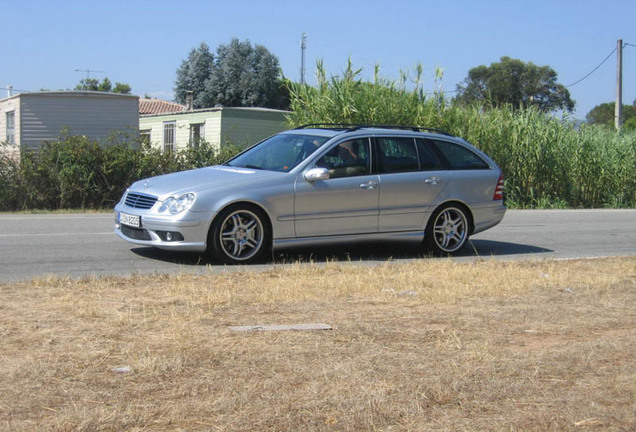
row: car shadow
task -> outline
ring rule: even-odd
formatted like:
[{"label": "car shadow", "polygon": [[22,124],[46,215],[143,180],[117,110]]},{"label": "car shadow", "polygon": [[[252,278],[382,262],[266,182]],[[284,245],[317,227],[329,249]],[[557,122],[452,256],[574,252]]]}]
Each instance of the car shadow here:
[{"label": "car shadow", "polygon": [[131,249],[131,252],[141,257],[158,261],[175,264],[189,266],[200,266],[212,264],[208,258],[198,253],[190,252],[182,252],[163,250],[152,247],[136,247]]},{"label": "car shadow", "polygon": [[[353,243],[336,246],[317,246],[309,248],[295,248],[278,250],[274,251],[268,262],[278,264],[301,262],[337,262],[360,261],[364,262],[383,261],[390,261],[404,259],[430,258],[432,256],[416,244],[411,245],[379,243]],[[454,257],[465,258],[478,257],[487,258],[501,256],[542,254],[554,252],[553,250],[530,245],[479,239],[480,240],[470,240],[468,245]],[[130,250],[137,255],[149,259],[187,266],[219,265],[202,254],[161,250],[150,247],[137,247]]]},{"label": "car shadow", "polygon": [[[417,244],[412,245],[377,243],[369,243],[367,244],[359,244],[341,245],[337,247],[317,247],[276,251],[274,255],[274,262],[317,262],[340,261],[388,261],[406,259],[430,258],[433,256]],[[453,257],[479,257],[486,258],[500,256],[538,254],[549,253],[553,250],[535,246],[487,240],[470,240],[468,245]]]},{"label": "car shadow", "polygon": [[483,257],[517,255],[543,254],[548,253],[553,253],[554,250],[536,246],[506,242],[478,239],[480,240],[469,240],[469,244],[464,248],[463,253],[458,256],[479,256]]}]

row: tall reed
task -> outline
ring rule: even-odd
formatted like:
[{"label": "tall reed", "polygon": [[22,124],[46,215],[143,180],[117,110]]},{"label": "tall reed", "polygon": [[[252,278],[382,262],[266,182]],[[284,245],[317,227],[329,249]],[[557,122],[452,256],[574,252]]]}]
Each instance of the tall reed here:
[{"label": "tall reed", "polygon": [[408,75],[403,73],[399,80],[393,82],[379,77],[379,66],[375,68],[373,81],[367,82],[360,78],[362,70],[354,68],[350,60],[342,75],[328,77],[322,63],[317,64],[317,87],[293,84],[290,91],[292,111],[288,118],[291,126],[313,123],[336,123],[414,125],[442,129],[454,135],[461,136],[493,157],[505,172],[507,193],[511,207],[541,207],[636,207],[636,133],[614,133],[603,128],[584,125],[578,128],[569,119],[559,119],[532,108],[516,110],[509,106],[500,108],[466,107],[451,104],[441,91],[427,96],[421,88],[422,69],[419,65],[410,84]]}]

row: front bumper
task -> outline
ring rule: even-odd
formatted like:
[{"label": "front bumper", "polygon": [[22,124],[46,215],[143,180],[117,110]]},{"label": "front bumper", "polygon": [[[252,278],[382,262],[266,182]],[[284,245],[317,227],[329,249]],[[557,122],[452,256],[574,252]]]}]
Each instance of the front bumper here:
[{"label": "front bumper", "polygon": [[[156,247],[161,249],[200,252],[205,252],[207,245],[207,234],[211,215],[207,213],[196,213],[187,211],[175,216],[159,216],[148,211],[142,211],[119,204],[115,208],[114,214],[115,218],[114,232],[121,238],[133,244]],[[126,225],[120,223],[120,212],[141,217],[141,227],[134,227]]]}]

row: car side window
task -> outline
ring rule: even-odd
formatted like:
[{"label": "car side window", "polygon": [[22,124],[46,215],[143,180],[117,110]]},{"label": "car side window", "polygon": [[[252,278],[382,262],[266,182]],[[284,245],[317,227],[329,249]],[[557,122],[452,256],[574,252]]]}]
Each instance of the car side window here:
[{"label": "car side window", "polygon": [[322,167],[328,169],[330,174],[330,178],[347,177],[360,175],[364,175],[370,173],[370,146],[368,138],[363,138],[342,142],[333,148],[316,163],[316,167]]},{"label": "car side window", "polygon": [[444,157],[447,161],[450,169],[455,170],[490,169],[489,165],[479,156],[464,146],[446,141],[435,140],[431,140],[435,147]]},{"label": "car side window", "polygon": [[407,172],[419,170],[418,152],[415,144],[415,140],[411,138],[386,138],[377,138],[379,169],[381,173],[402,172]]},{"label": "car side window", "polygon": [[425,140],[421,139],[416,139],[417,147],[420,163],[420,169],[424,171],[444,170],[444,165],[436,153],[431,148],[431,144]]}]

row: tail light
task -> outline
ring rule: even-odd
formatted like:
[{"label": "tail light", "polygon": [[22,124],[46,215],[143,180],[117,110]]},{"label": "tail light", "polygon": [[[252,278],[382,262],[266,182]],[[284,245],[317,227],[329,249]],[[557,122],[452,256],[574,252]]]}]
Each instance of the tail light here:
[{"label": "tail light", "polygon": [[500,175],[500,176],[497,183],[493,197],[493,201],[499,200],[503,200],[504,198],[504,180],[502,175]]}]

